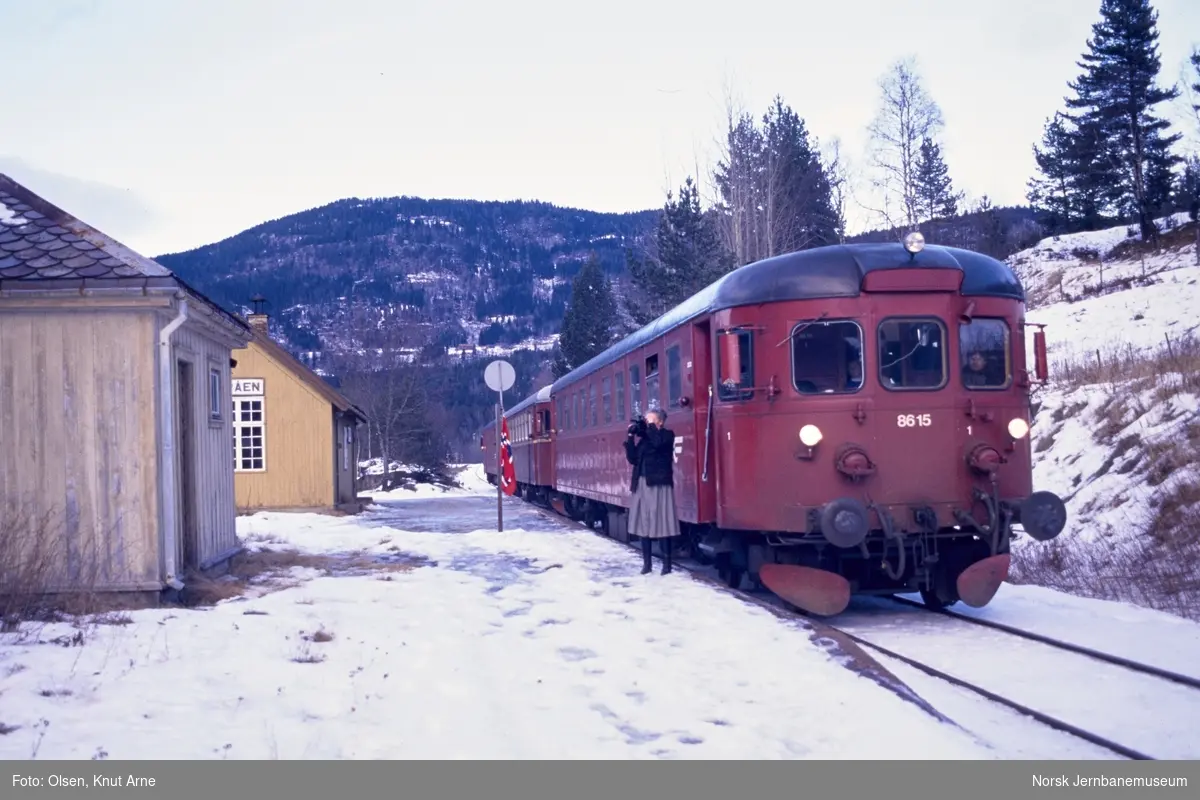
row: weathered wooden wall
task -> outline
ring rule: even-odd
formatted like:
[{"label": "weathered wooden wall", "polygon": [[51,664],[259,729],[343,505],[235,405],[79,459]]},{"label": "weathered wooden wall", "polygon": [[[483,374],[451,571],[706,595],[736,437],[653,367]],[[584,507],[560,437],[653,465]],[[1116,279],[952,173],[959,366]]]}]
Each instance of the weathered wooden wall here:
[{"label": "weathered wooden wall", "polygon": [[[237,547],[233,452],[232,404],[230,396],[231,370],[230,366],[231,350],[226,346],[209,338],[196,322],[189,321],[174,332],[171,338],[175,361],[183,360],[193,364],[193,384],[192,399],[195,423],[196,465],[193,492],[196,514],[196,564],[184,564],[185,544],[182,514],[176,537],[179,566],[205,568],[229,556]],[[222,415],[220,422],[209,420],[209,368],[220,370]],[[176,469],[177,499],[182,500],[184,470]],[[179,453],[179,418],[176,414],[176,453]],[[177,380],[173,380],[177,405],[179,388]],[[164,326],[172,317],[165,316],[160,318]],[[154,338],[157,349],[157,330]]]},{"label": "weathered wooden wall", "polygon": [[[43,574],[45,589],[134,591],[160,589],[156,439],[155,317],[152,309],[58,311],[48,306],[29,313],[0,304],[0,514],[28,521],[27,513],[50,521],[50,527],[38,533],[41,554],[52,554],[54,569]],[[25,535],[4,537],[11,548],[18,538],[33,547]]]},{"label": "weathered wooden wall", "polygon": [[[335,472],[337,484],[337,503],[353,503],[357,496],[357,485],[358,431],[353,419],[340,415],[335,422]],[[347,443],[347,431],[350,437]]]},{"label": "weathered wooden wall", "polygon": [[235,472],[236,503],[239,510],[301,508],[329,508],[335,504],[334,441],[333,409],[329,402],[268,356],[252,341],[247,348],[234,351],[233,357],[239,363],[232,375],[237,378],[262,378],[265,383],[264,416],[265,472]]}]

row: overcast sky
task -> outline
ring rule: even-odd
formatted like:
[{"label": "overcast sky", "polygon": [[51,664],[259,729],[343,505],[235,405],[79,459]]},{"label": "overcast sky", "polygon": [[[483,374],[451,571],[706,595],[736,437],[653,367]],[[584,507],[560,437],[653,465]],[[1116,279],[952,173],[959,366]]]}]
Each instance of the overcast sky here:
[{"label": "overcast sky", "polygon": [[[1026,4],[976,0],[749,0],[691,3],[615,0],[600,3],[369,0],[0,0],[0,170],[149,256],[214,242],[261,222],[346,197],[407,196],[537,200],[605,212],[661,207],[667,189],[698,168],[707,174],[722,127],[727,87],[757,116],[780,93],[823,142],[837,136],[860,161],[877,99],[877,78],[894,59],[912,53],[947,122],[942,139],[952,178],[973,197],[987,193],[999,204],[1021,203],[1044,120],[1059,108],[1098,13],[1099,0],[1051,0]],[[1157,0],[1164,82],[1176,81],[1192,44],[1200,44],[1200,0]]]}]

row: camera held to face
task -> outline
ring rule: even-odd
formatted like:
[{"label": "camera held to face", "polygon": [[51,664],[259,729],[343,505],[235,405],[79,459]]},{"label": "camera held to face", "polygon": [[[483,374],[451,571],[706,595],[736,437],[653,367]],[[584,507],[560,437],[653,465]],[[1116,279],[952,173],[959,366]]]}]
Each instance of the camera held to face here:
[{"label": "camera held to face", "polygon": [[631,423],[627,430],[630,435],[644,435],[647,429],[647,422],[644,416],[640,414],[638,414],[631,419]]}]

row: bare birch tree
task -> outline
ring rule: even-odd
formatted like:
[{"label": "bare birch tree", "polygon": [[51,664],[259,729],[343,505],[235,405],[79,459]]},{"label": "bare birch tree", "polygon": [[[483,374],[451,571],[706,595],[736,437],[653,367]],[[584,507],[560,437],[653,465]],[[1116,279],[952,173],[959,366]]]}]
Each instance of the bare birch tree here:
[{"label": "bare birch tree", "polygon": [[851,192],[851,167],[842,151],[841,138],[835,136],[828,142],[824,159],[825,170],[830,183],[832,204],[836,215],[836,229],[839,244],[844,244],[846,240],[848,202]]},{"label": "bare birch tree", "polygon": [[874,211],[882,216],[886,225],[891,228],[903,225],[916,226],[920,220],[916,181],[921,143],[926,138],[933,139],[943,125],[943,118],[939,107],[925,89],[917,68],[915,56],[910,56],[893,63],[879,81],[880,99],[876,115],[868,127],[870,142],[870,161],[877,171],[872,183],[881,192],[883,205]]}]

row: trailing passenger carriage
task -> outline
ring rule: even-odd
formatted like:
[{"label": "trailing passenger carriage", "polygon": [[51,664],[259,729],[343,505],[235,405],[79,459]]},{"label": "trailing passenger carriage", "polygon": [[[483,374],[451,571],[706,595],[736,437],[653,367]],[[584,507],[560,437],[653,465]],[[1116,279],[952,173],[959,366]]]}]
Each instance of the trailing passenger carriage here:
[{"label": "trailing passenger carriage", "polygon": [[[513,455],[514,469],[518,486],[516,495],[526,500],[548,505],[548,493],[554,485],[550,391],[548,386],[504,411]],[[498,473],[497,464],[496,424],[492,422],[483,429],[480,442],[488,481],[495,485]]]},{"label": "trailing passenger carriage", "polygon": [[676,499],[685,543],[692,553],[714,561],[732,586],[745,576],[809,612],[830,615],[844,610],[851,595],[918,591],[930,606],[987,605],[1007,575],[1014,524],[1040,542],[1058,536],[1067,522],[1064,503],[1052,493],[1033,490],[1029,433],[1031,387],[1047,378],[1044,332],[1034,333],[1035,370],[1027,369],[1024,290],[1007,264],[975,252],[925,244],[919,234],[910,234],[902,243],[839,245],[785,254],[740,267],[557,381],[530,401],[552,410],[553,432],[538,441],[553,452],[553,466],[524,480],[560,510],[625,541],[630,469],[621,446],[630,418],[658,406],[675,434]]}]

